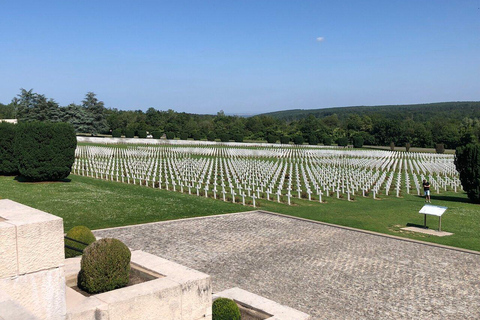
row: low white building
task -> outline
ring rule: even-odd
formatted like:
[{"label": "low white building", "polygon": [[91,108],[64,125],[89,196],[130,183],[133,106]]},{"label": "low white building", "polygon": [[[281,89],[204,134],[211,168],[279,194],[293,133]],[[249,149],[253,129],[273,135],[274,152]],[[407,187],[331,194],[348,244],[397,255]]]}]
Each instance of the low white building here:
[{"label": "low white building", "polygon": [[16,119],[0,119],[0,122],[4,122],[16,124],[18,123],[18,120]]}]

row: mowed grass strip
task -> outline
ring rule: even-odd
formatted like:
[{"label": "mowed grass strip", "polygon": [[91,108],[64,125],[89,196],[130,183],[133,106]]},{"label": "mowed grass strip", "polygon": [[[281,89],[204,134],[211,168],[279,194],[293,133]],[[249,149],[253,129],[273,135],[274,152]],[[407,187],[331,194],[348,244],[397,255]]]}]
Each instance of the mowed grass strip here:
[{"label": "mowed grass strip", "polygon": [[184,218],[195,217],[250,210],[251,208],[213,199],[163,190],[155,189],[144,186],[124,184],[117,182],[106,181],[74,175],[69,175],[70,182],[31,183],[19,182],[13,177],[0,176],[0,198],[12,200],[47,212],[63,218],[66,231],[74,226],[83,225],[91,229],[96,229]]},{"label": "mowed grass strip", "polygon": [[[62,217],[67,230],[76,225],[84,225],[92,229],[122,226],[151,222],[253,210],[254,208],[219,200],[141,186],[118,183],[73,175],[69,175],[70,182],[36,183],[17,182],[14,177],[0,177],[0,198],[7,198]],[[325,203],[320,204],[316,201],[292,199],[292,206],[272,201],[257,200],[260,209],[320,221],[398,236],[480,251],[480,206],[468,202],[468,198],[462,193],[443,192],[432,195],[432,204],[449,207],[442,219],[442,230],[455,233],[451,236],[439,237],[403,231],[402,228],[408,225],[423,225],[423,215],[417,213],[424,204],[423,196],[405,195],[401,198],[380,196],[380,200],[358,196],[352,202],[332,197],[324,197]],[[427,225],[434,230],[438,227],[438,217],[427,216]]]}]

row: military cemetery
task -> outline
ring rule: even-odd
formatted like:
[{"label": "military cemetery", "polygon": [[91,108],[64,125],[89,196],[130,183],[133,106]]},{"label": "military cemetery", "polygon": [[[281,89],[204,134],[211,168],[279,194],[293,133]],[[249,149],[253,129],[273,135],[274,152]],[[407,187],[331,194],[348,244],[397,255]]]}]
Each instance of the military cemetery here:
[{"label": "military cemetery", "polygon": [[479,14],[478,1],[223,1],[59,1],[55,3],[21,0],[2,2],[2,23],[0,95],[0,320],[179,320],[480,319],[480,165]]}]

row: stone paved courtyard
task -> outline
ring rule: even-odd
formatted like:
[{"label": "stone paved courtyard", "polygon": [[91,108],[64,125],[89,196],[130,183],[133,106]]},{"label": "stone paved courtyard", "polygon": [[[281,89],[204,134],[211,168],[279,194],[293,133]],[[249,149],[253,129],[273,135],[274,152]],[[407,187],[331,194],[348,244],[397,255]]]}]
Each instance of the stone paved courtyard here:
[{"label": "stone paved courtyard", "polygon": [[165,222],[99,231],[95,232],[96,236],[118,238],[134,249],[140,249],[212,275],[214,293],[232,287],[239,287],[310,314],[315,319],[480,319],[480,256],[442,248],[388,238],[260,212],[243,213]]}]

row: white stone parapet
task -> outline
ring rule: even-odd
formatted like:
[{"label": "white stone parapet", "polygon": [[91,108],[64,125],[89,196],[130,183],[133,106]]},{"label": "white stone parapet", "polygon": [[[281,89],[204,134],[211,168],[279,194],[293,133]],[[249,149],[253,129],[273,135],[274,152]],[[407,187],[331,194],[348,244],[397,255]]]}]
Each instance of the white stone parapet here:
[{"label": "white stone parapet", "polygon": [[[66,311],[65,296],[65,280],[63,268],[64,259],[63,220],[58,217],[36,209],[8,200],[0,200],[0,291],[4,297],[8,296],[10,300],[5,298],[3,303],[18,307],[34,317],[41,319],[64,319]],[[0,318],[15,319],[9,316],[10,308],[0,308]],[[20,315],[18,319],[23,319]]]}]

